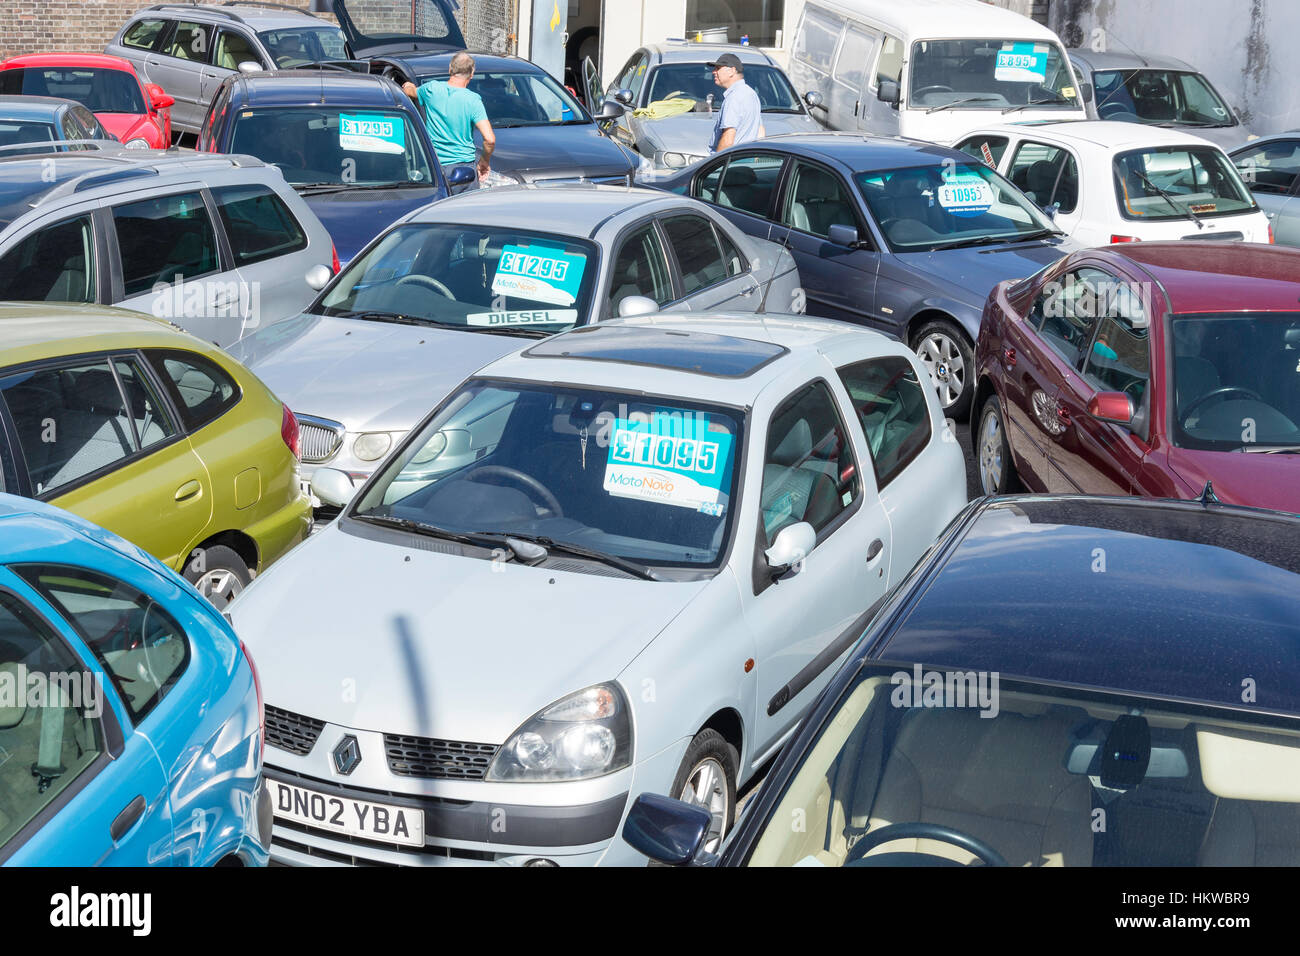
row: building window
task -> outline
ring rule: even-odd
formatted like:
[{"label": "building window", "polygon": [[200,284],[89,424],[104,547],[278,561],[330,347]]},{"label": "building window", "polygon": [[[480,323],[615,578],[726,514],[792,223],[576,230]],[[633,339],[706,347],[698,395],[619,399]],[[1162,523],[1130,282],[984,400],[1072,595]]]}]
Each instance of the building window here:
[{"label": "building window", "polygon": [[703,41],[741,43],[744,37],[748,37],[749,44],[755,46],[777,46],[777,33],[782,30],[785,0],[686,0],[686,38],[695,39],[698,33]]}]

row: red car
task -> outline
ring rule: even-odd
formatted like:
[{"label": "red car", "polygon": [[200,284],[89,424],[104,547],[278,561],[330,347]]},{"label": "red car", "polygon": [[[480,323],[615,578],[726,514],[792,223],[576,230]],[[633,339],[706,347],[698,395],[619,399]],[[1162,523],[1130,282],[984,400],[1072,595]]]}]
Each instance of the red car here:
[{"label": "red car", "polygon": [[1300,513],[1300,251],[1259,244],[1185,241],[1116,245],[1077,252],[1025,280],[998,284],[986,303],[976,350],[977,375],[971,425],[980,483],[985,494],[1003,494],[1022,482],[1031,492],[1129,494],[1186,499],[1201,497],[1208,483],[1219,501]]},{"label": "red car", "polygon": [[26,54],[0,63],[0,93],[61,97],[79,102],[92,112],[109,132],[127,146],[166,149],[171,143],[171,107],[175,101],[156,84],[142,84],[131,64],[123,59],[105,54]]}]

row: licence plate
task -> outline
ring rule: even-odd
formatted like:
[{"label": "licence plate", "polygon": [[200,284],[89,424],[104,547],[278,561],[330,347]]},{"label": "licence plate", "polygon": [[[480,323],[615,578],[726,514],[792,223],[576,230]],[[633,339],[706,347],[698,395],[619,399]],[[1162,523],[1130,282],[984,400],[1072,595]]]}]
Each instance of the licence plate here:
[{"label": "licence plate", "polygon": [[300,823],[314,828],[355,837],[410,846],[424,846],[423,813],[420,809],[358,800],[352,798],[325,794],[266,777],[276,817]]}]

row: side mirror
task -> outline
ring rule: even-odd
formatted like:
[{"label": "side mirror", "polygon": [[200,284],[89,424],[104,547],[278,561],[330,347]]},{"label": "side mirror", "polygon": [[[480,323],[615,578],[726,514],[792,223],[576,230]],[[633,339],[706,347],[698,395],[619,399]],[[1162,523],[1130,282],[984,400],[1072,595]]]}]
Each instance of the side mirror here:
[{"label": "side mirror", "polygon": [[782,576],[790,572],[797,573],[802,570],[802,561],[816,546],[816,533],[811,524],[804,522],[798,522],[781,529],[772,545],[764,554],[766,561],[775,576]]},{"label": "side mirror", "polygon": [[648,297],[637,295],[630,295],[621,300],[618,307],[618,315],[622,318],[627,318],[652,314],[659,311],[658,303]]},{"label": "side mirror", "polygon": [[1135,409],[1132,398],[1124,392],[1098,392],[1088,401],[1087,412],[1092,418],[1126,427],[1132,425],[1135,414]]},{"label": "side mirror", "polygon": [[174,105],[175,101],[173,97],[165,93],[162,87],[157,84],[148,84],[145,89],[149,93],[151,108],[155,111],[165,109]]},{"label": "side mirror", "polygon": [[340,470],[329,468],[318,468],[313,474],[310,485],[312,493],[325,505],[341,508],[347,504],[355,492],[350,476]]},{"label": "side mirror", "polygon": [[831,224],[828,230],[828,239],[832,244],[853,248],[859,243],[859,235],[856,228],[841,224]]},{"label": "side mirror", "polygon": [[877,98],[895,108],[899,106],[901,96],[898,82],[890,80],[880,80],[877,91]]},{"label": "side mirror", "polygon": [[699,855],[710,828],[712,814],[702,807],[654,793],[643,793],[634,802],[623,826],[623,839],[637,851],[657,862],[669,865],[682,866],[694,862]]},{"label": "side mirror", "polygon": [[250,74],[264,71],[261,64],[255,61],[247,60],[239,63],[238,68],[239,72],[245,74]]},{"label": "side mirror", "polygon": [[467,165],[459,165],[451,170],[447,177],[447,182],[448,186],[453,187],[469,184],[477,180],[477,174],[476,170]]},{"label": "side mirror", "polygon": [[626,111],[626,107],[622,104],[614,100],[607,99],[603,101],[599,109],[593,116],[596,121],[601,122],[615,121],[622,117]]},{"label": "side mirror", "polygon": [[634,100],[634,96],[631,90],[627,89],[619,89],[614,91],[613,96],[615,101],[625,106],[632,107]]},{"label": "side mirror", "polygon": [[1089,83],[1081,83],[1079,87],[1078,91],[1082,99],[1085,104],[1093,100],[1094,92],[1093,86]]},{"label": "side mirror", "polygon": [[305,276],[305,281],[312,290],[318,292],[324,288],[330,281],[333,275],[330,267],[322,264],[318,264],[309,269]]},{"label": "side mirror", "polygon": [[809,91],[804,94],[803,100],[809,109],[825,109],[822,96],[818,91]]}]

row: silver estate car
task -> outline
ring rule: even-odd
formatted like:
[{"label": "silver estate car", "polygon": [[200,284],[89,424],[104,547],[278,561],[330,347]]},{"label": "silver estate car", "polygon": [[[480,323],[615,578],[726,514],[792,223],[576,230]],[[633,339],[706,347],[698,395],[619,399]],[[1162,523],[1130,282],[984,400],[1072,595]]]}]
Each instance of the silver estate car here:
[{"label": "silver estate car", "polygon": [[[792,316],[730,314],[613,320],[541,340],[478,371],[419,423],[335,521],[255,580],[226,610],[259,665],[266,701],[266,777],[274,808],[272,859],[295,864],[522,865],[642,864],[645,860],[616,836],[630,802],[643,793],[671,794],[706,807],[711,817],[709,844],[715,849],[734,821],[737,792],[784,743],[888,594],[966,503],[964,462],[919,360],[902,343],[842,323]],[[303,600],[303,582],[328,582],[329,600]]]},{"label": "silver estate car", "polygon": [[[798,271],[788,250],[746,235],[715,211],[693,199],[640,188],[570,185],[549,187],[521,186],[472,191],[428,206],[399,220],[360,253],[303,315],[245,338],[231,351],[294,410],[301,426],[304,481],[322,464],[362,481],[415,423],[452,388],[479,367],[519,347],[522,339],[542,337],[614,316],[651,312],[788,311],[800,303]],[[322,498],[321,516],[332,517],[331,502]]]},{"label": "silver estate car", "polygon": [[171,321],[197,336],[225,347],[253,329],[298,315],[332,276],[333,246],[328,232],[276,168],[249,156],[200,154],[116,147],[60,153],[56,158],[0,152],[0,301],[57,301],[121,306]]}]

